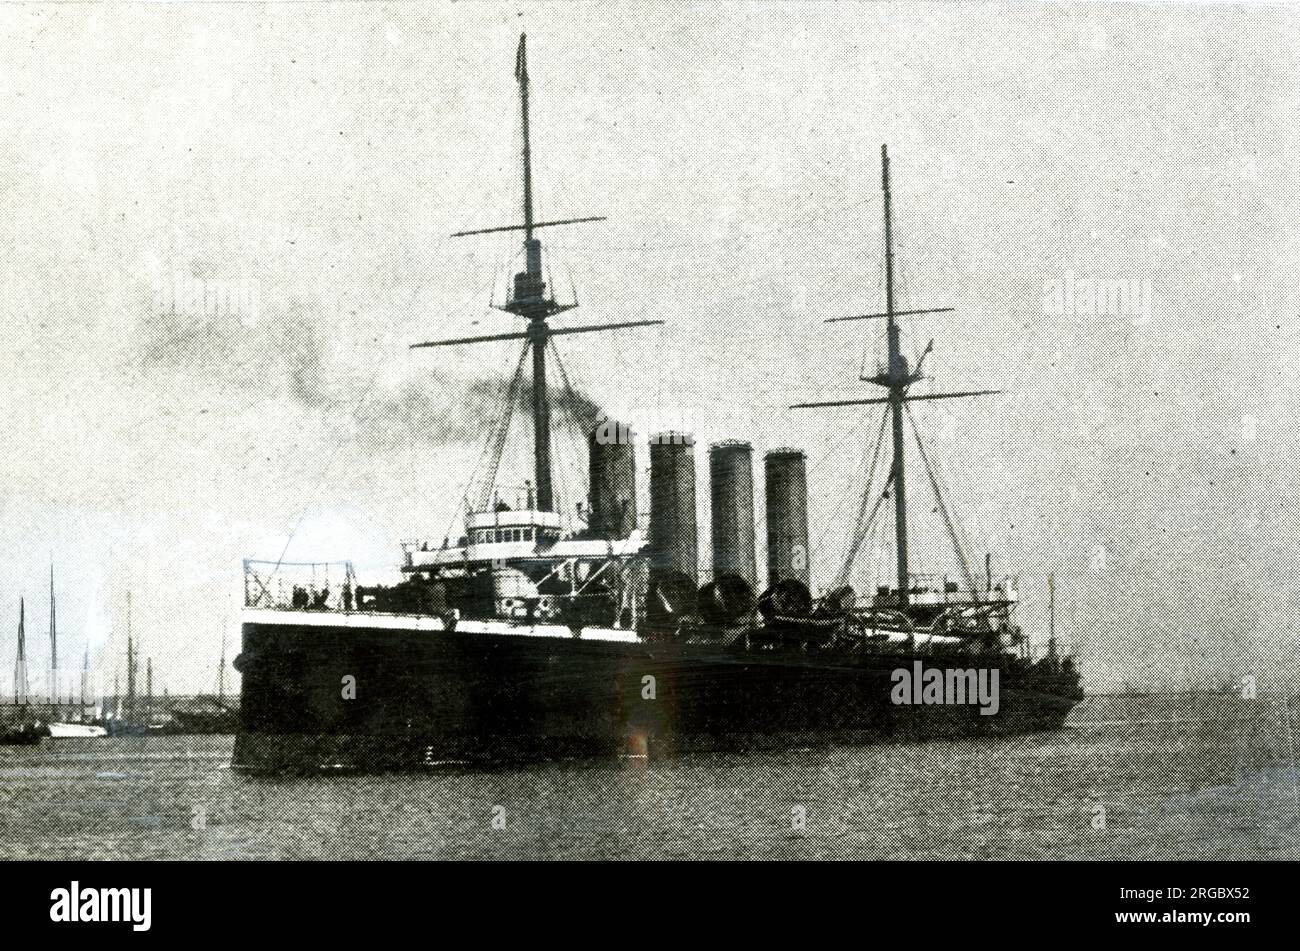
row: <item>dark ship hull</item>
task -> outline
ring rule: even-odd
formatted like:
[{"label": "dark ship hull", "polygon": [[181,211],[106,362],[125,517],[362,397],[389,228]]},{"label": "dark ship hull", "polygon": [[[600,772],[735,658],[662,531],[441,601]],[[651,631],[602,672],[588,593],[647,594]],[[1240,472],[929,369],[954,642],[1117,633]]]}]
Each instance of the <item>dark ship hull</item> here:
[{"label": "dark ship hull", "polygon": [[49,734],[42,726],[25,722],[0,726],[0,745],[14,745],[25,746],[38,745],[42,737]]},{"label": "dark ship hull", "polygon": [[[1006,654],[894,649],[842,651],[779,647],[754,650],[735,644],[663,643],[512,634],[250,623],[243,630],[241,722],[232,760],[236,768],[264,772],[340,769],[388,770],[421,768],[450,761],[494,763],[563,757],[658,756],[709,750],[747,750],[1028,733],[1058,728],[1082,696],[1075,673],[1047,660],[1034,663]],[[998,710],[984,716],[976,704],[904,705],[891,701],[892,673],[917,661],[929,668],[983,668],[999,670]],[[347,677],[355,678],[355,696],[348,700]]]}]

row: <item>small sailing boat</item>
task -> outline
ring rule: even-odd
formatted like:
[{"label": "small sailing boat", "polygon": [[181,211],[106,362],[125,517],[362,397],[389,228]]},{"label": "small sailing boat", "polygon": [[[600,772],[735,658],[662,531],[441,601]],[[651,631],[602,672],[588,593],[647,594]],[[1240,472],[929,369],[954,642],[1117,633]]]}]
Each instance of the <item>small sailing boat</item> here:
[{"label": "small sailing boat", "polygon": [[[109,736],[142,736],[151,732],[147,714],[142,716],[141,706],[138,702],[136,687],[138,668],[138,649],[132,632],[132,608],[131,593],[127,591],[127,658],[126,663],[127,685],[125,712],[123,712],[122,699],[117,689],[116,680],[114,690],[116,705],[115,715],[108,722]],[[147,711],[152,702],[150,697],[144,707]],[[151,669],[147,677],[152,681]]]},{"label": "small sailing boat", "polygon": [[220,659],[218,669],[216,698],[199,697],[202,707],[188,708],[174,707],[171,712],[175,725],[176,732],[188,734],[234,734],[238,727],[238,710],[228,703],[225,694],[225,671],[227,662],[225,634],[223,629]]},{"label": "small sailing boat", "polygon": [[102,726],[90,723],[68,722],[56,722],[48,724],[48,735],[53,738],[94,738],[108,736],[108,731]]},{"label": "small sailing boat", "polygon": [[[53,708],[52,719],[47,728],[48,735],[53,738],[91,738],[108,736],[108,731],[102,726],[77,720],[69,720],[61,716],[58,701],[58,669],[56,606],[53,563],[50,565],[50,630],[51,652],[51,676],[50,695]],[[84,668],[88,661],[88,653],[83,663],[83,693],[84,691]],[[84,718],[84,696],[81,714]]]},{"label": "small sailing boat", "polygon": [[7,719],[0,727],[0,744],[9,745],[33,745],[38,743],[44,732],[42,724],[28,716],[28,692],[25,635],[25,602],[20,598],[20,611],[14,681],[14,704],[18,712],[16,719]]}]

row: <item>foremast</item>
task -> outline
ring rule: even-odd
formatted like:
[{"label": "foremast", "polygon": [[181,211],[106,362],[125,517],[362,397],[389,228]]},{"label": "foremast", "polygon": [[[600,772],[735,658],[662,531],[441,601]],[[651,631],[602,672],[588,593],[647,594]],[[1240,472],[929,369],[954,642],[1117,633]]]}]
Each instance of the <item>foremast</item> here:
[{"label": "foremast", "polygon": [[872,381],[888,387],[893,441],[891,475],[895,505],[897,583],[901,607],[906,607],[909,596],[908,546],[903,416],[903,406],[909,381],[906,363],[901,351],[900,328],[894,312],[894,260],[892,238],[892,217],[887,146],[882,145],[882,178],[885,254],[885,286],[888,363],[885,379]]},{"label": "foremast", "polygon": [[451,237],[459,237],[509,231],[524,231],[525,269],[515,275],[512,290],[505,304],[499,308],[529,321],[525,331],[412,344],[412,348],[432,347],[522,338],[526,352],[531,349],[532,364],[531,411],[533,424],[535,501],[531,507],[546,512],[556,512],[551,457],[551,407],[547,379],[547,352],[554,336],[662,324],[663,320],[642,320],[581,327],[552,328],[548,318],[577,306],[576,302],[561,304],[548,294],[543,270],[541,241],[535,235],[536,229],[559,225],[603,221],[605,217],[597,216],[537,222],[534,213],[526,36],[521,34],[516,56],[515,75],[519,90],[522,127],[523,223],[458,232]]}]

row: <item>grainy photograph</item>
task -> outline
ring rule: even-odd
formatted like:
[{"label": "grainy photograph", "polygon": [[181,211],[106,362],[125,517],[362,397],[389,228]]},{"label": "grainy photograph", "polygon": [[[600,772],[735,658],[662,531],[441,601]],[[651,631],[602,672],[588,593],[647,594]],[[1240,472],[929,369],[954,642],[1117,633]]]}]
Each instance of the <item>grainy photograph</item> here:
[{"label": "grainy photograph", "polygon": [[[1300,11],[1289,5],[1085,3],[16,3],[0,6],[0,372],[5,393],[0,455],[0,854],[6,860],[1271,860],[1300,858],[1300,508],[1300,237]],[[51,921],[146,920],[147,906],[70,882],[50,896]]]}]

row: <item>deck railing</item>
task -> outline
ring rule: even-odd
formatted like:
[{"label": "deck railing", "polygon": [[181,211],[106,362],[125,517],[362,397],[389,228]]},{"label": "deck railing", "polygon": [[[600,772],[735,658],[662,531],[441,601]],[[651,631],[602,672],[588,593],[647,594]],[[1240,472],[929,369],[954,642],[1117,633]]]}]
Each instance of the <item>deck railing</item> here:
[{"label": "deck railing", "polygon": [[295,610],[350,611],[356,607],[357,586],[352,562],[279,562],[244,559],[244,607]]}]

